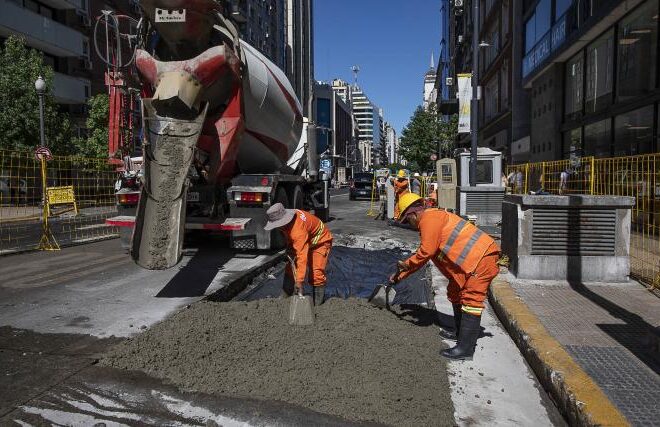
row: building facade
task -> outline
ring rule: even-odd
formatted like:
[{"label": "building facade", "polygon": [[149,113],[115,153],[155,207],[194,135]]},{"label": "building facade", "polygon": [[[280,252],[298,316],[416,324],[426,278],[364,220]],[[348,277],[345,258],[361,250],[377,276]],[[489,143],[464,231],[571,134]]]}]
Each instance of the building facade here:
[{"label": "building facade", "polygon": [[333,88],[332,83],[317,82],[314,88],[315,110],[317,129],[317,148],[322,155],[322,159],[329,159],[332,170],[332,178],[338,181],[340,168],[344,169],[349,166],[348,155],[353,139],[353,121],[351,108]]},{"label": "building facade", "polygon": [[[507,160],[514,163],[575,158],[586,156],[607,157],[649,153],[658,151],[660,86],[658,75],[658,20],[660,5],[658,0],[537,0],[531,1],[481,0],[479,82],[482,89],[479,112],[479,145],[503,151]],[[451,1],[448,9],[450,58],[446,68],[450,77],[462,72],[471,72],[471,0],[466,0],[460,9]],[[450,104],[452,88],[446,85],[439,66],[436,82],[439,103]],[[470,137],[466,133],[461,141],[467,145]]]},{"label": "building facade", "polygon": [[[22,37],[28,47],[38,50],[43,54],[45,64],[53,68],[54,74],[51,91],[61,110],[69,113],[74,125],[82,129],[86,112],[86,101],[95,91],[103,87],[105,68],[92,52],[92,26],[94,14],[99,5],[95,1],[81,0],[46,1],[39,2],[30,0],[0,0],[0,43],[10,36],[15,35]],[[129,2],[120,2],[125,12],[130,13]]]},{"label": "building facade", "polygon": [[386,153],[389,164],[399,163],[398,148],[398,141],[396,131],[393,126],[389,122],[385,122],[386,148]]},{"label": "building facade", "polygon": [[374,156],[381,144],[381,121],[378,107],[372,103],[360,87],[355,85],[351,88],[352,106],[353,114],[357,123],[358,129],[358,146],[362,155],[362,170],[371,170],[374,164]]},{"label": "building facade", "polygon": [[308,116],[308,103],[312,96],[314,77],[313,0],[286,0],[286,65],[285,69],[293,87],[303,106],[303,114]]}]

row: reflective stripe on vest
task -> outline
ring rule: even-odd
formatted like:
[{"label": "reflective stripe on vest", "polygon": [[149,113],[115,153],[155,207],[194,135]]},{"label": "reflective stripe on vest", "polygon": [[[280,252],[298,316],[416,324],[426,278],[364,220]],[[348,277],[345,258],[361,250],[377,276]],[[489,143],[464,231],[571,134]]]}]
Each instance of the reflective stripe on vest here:
[{"label": "reflective stripe on vest", "polygon": [[324,231],[324,227],[325,229],[323,222],[321,222],[319,227],[315,233],[314,237],[312,240],[312,245],[316,245]]},{"label": "reflective stripe on vest", "polygon": [[466,221],[461,219],[457,224],[453,230],[447,242],[442,250],[442,252],[446,257],[449,252],[455,241],[463,228],[466,224]]},{"label": "reflective stripe on vest", "polygon": [[461,253],[457,259],[457,264],[462,265],[468,255],[476,242],[480,237],[484,234],[483,231],[477,228],[476,232],[471,236],[468,242],[463,249]]}]

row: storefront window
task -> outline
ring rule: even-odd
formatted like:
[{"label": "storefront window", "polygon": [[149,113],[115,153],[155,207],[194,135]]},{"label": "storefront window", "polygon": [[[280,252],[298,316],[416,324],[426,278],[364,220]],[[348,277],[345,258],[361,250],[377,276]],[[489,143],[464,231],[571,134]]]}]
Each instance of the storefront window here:
[{"label": "storefront window", "polygon": [[621,156],[634,155],[648,153],[653,151],[653,104],[649,106],[620,115],[615,118],[615,129],[614,156]]},{"label": "storefront window", "polygon": [[583,67],[583,57],[582,53],[579,53],[566,63],[565,78],[565,116],[569,119],[574,119],[580,116],[582,109],[582,104],[583,100],[582,95]]},{"label": "storefront window", "polygon": [[614,32],[611,30],[589,46],[586,51],[586,80],[585,109],[587,113],[599,111],[611,103],[613,64],[613,42]]},{"label": "storefront window", "polygon": [[618,100],[623,101],[646,94],[655,88],[656,80],[657,11],[658,7],[658,0],[646,2],[620,22],[618,32],[618,50],[617,96]]},{"label": "storefront window", "polygon": [[593,156],[602,158],[611,156],[611,119],[607,119],[585,126],[584,131],[584,152],[585,156]]}]

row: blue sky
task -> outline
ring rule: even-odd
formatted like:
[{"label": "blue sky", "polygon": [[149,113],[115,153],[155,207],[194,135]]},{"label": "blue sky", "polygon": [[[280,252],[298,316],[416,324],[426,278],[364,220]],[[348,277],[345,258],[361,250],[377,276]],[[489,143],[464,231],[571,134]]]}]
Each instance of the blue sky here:
[{"label": "blue sky", "polygon": [[385,119],[391,123],[399,133],[408,122],[415,108],[422,103],[423,77],[430,65],[430,56],[433,51],[437,63],[440,38],[440,0],[314,0],[315,74],[316,80],[330,81],[334,78],[340,78],[349,82],[353,81],[351,65],[360,66],[359,83],[372,102],[383,108]]}]

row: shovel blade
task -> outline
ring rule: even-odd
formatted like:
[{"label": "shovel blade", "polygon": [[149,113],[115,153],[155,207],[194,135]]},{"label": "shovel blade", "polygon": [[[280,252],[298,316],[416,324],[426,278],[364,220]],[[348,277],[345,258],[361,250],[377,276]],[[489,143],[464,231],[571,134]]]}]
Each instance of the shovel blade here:
[{"label": "shovel blade", "polygon": [[289,325],[304,326],[312,325],[314,322],[314,318],[312,306],[312,298],[309,296],[303,296],[295,295],[290,298],[289,313]]},{"label": "shovel blade", "polygon": [[374,290],[370,298],[369,297],[369,302],[375,306],[381,308],[385,308],[389,307],[391,303],[394,299],[396,292],[393,288],[383,285],[378,285]]}]

